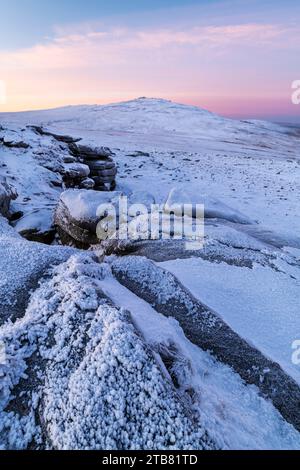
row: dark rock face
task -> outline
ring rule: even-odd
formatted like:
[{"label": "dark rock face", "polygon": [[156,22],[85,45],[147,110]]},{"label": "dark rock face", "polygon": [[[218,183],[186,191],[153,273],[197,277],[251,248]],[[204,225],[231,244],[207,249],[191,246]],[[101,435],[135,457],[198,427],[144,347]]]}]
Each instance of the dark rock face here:
[{"label": "dark rock face", "polygon": [[74,163],[70,163],[65,165],[60,169],[60,173],[62,176],[66,187],[69,188],[80,187],[83,181],[89,176],[90,172],[89,168],[87,165],[80,163],[76,162]]},{"label": "dark rock face", "polygon": [[27,149],[31,146],[30,145],[23,141],[13,141],[2,139],[0,139],[4,146],[11,148],[26,149]]},{"label": "dark rock face", "polygon": [[62,135],[60,135],[47,131],[40,126],[27,126],[31,129],[38,134],[43,136],[48,136],[52,137],[56,140],[63,143],[70,144],[78,142],[82,140],[81,138],[74,138],[70,136]]},{"label": "dark rock face", "polygon": [[[64,135],[59,135],[46,130],[40,126],[29,126],[29,128],[39,135],[52,137],[63,144],[67,145],[70,155],[64,157],[65,166],[56,170],[52,168],[52,162],[50,170],[57,171],[63,175],[64,181],[67,188],[78,188],[95,189],[101,191],[114,190],[116,183],[115,181],[117,173],[117,169],[115,164],[112,159],[113,153],[108,147],[94,147],[77,143],[83,139]],[[94,181],[83,181],[90,177]]]},{"label": "dark rock face", "polygon": [[97,213],[97,208],[103,204],[113,204],[116,200],[116,204],[121,193],[115,192],[102,192],[90,190],[74,190],[70,189],[62,193],[55,212],[54,221],[61,239],[64,244],[73,245],[82,248],[87,248],[92,245],[98,244],[99,240],[97,236],[97,225],[101,218]]},{"label": "dark rock face", "polygon": [[127,156],[132,157],[150,157],[150,153],[142,151],[134,151],[134,152],[127,154]]},{"label": "dark rock face", "polygon": [[9,209],[11,200],[13,200],[17,198],[17,194],[15,190],[8,184],[5,177],[0,177],[0,214],[4,216],[4,217],[8,217],[9,213]]},{"label": "dark rock face", "polygon": [[77,157],[82,162],[90,168],[90,178],[92,178],[94,182],[94,189],[103,191],[108,190],[114,190],[116,183],[115,181],[117,173],[117,168],[112,158],[113,154],[109,148],[105,147],[92,147],[84,145],[72,144],[68,145],[72,155]]},{"label": "dark rock face", "polygon": [[56,231],[53,227],[53,229],[48,231],[40,232],[34,229],[30,229],[22,231],[19,232],[21,236],[29,241],[32,241],[50,245],[54,240],[55,238]]},{"label": "dark rock face", "polygon": [[85,145],[71,144],[69,147],[71,152],[73,155],[78,157],[83,158],[86,160],[97,160],[106,159],[112,156],[114,154],[113,153],[109,148],[105,147],[92,147]]}]

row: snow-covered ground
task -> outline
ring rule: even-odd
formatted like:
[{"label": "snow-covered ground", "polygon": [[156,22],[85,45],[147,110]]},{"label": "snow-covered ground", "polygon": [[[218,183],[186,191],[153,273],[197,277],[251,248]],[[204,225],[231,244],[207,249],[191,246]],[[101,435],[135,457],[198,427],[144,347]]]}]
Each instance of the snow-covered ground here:
[{"label": "snow-covered ground", "polygon": [[[236,121],[220,117],[199,108],[175,104],[164,100],[148,99],[139,99],[127,103],[115,104],[108,106],[78,106],[46,111],[0,115],[2,123],[12,122],[17,126],[24,126],[30,124],[43,124],[46,128],[59,133],[82,137],[84,143],[108,146],[116,151],[116,160],[119,166],[119,183],[139,190],[147,188],[160,200],[165,200],[169,190],[175,186],[187,187],[199,194],[210,194],[260,222],[265,226],[282,233],[299,234],[300,218],[298,213],[300,188],[299,172],[300,166],[300,136],[291,135],[291,129],[263,121]],[[149,156],[128,157],[127,154],[133,154],[135,150],[149,152]]]},{"label": "snow-covered ground", "polygon": [[[300,134],[294,129],[260,121],[238,121],[222,118],[199,108],[176,104],[165,100],[141,98],[130,102],[103,106],[78,106],[52,110],[0,115],[0,173],[18,193],[17,199],[11,202],[12,228],[1,218],[0,243],[1,256],[0,301],[1,321],[0,336],[6,336],[11,344],[23,329],[29,339],[28,351],[15,346],[25,363],[32,353],[32,334],[39,344],[40,328],[46,336],[52,322],[56,323],[58,342],[65,315],[61,310],[61,318],[48,309],[47,318],[41,318],[38,312],[50,302],[48,295],[58,295],[51,280],[37,292],[37,280],[50,269],[50,278],[58,279],[64,271],[73,280],[73,264],[61,264],[53,274],[52,266],[63,262],[79,250],[55,245],[47,246],[25,240],[18,235],[33,228],[40,233],[52,229],[54,211],[63,189],[62,175],[74,169],[68,146],[49,135],[39,135],[30,125],[41,125],[49,132],[82,139],[81,144],[111,147],[118,167],[117,190],[128,194],[139,191],[150,192],[157,203],[165,203],[171,190],[175,188],[177,199],[189,197],[193,202],[207,204],[204,250],[186,256],[176,244],[171,250],[162,245],[150,245],[141,252],[175,275],[194,296],[227,323],[232,330],[272,361],[278,362],[287,375],[300,383],[300,366],[292,362],[292,343],[300,338],[299,306],[300,302],[300,220],[298,212],[300,200]],[[105,319],[106,314],[125,329],[124,340],[130,340],[132,334],[140,334],[155,360],[147,359],[147,353],[141,353],[148,366],[157,369],[166,396],[172,395],[177,416],[185,415],[187,406],[189,410],[185,428],[168,441],[153,442],[152,446],[204,448],[300,448],[299,432],[286,421],[273,404],[261,396],[257,388],[244,382],[231,368],[189,341],[176,321],[165,317],[118,282],[105,263],[98,277],[94,267],[79,280],[90,286],[91,278],[97,277],[97,287],[115,304],[114,311],[100,309],[94,319],[103,363],[109,347],[115,343]],[[94,435],[95,447],[107,446],[129,448],[127,435],[132,436],[134,446],[147,446],[147,440],[139,441],[128,427],[126,412],[121,418],[122,437],[118,445],[114,438],[117,428],[87,430],[97,413],[102,416],[92,403],[84,422],[85,430],[77,441],[80,410],[75,423],[62,433],[58,415],[52,410],[53,422],[48,412],[57,398],[53,390],[36,387],[32,392],[46,403],[39,413],[41,422],[32,423],[33,415],[23,421],[8,406],[10,393],[21,393],[17,386],[26,366],[10,385],[5,378],[5,403],[2,410],[6,426],[12,425],[16,433],[9,439],[1,439],[1,446],[26,448],[34,438],[34,446],[44,445],[62,448],[90,447],[84,443]],[[75,410],[74,397],[79,396],[86,411],[86,396],[75,388],[80,380],[91,374],[90,367],[95,367],[97,344],[90,342],[85,358],[76,356],[67,403],[62,409],[67,421]],[[175,366],[182,369],[176,380],[183,381],[174,393],[162,350],[175,356]],[[187,439],[185,434],[189,427],[189,412],[199,420],[199,433]],[[59,380],[63,394],[68,386],[65,377],[57,371],[46,372],[47,380]],[[118,307],[129,309],[137,333],[132,332],[119,312]],[[106,379],[92,374],[96,381],[105,393]],[[116,355],[129,357],[117,340]],[[65,308],[68,297],[67,292],[58,291],[63,300],[60,309]],[[84,287],[78,305],[86,311]],[[29,434],[22,440],[22,427],[29,426]],[[77,325],[72,335],[82,336],[82,329]],[[48,424],[46,435],[41,435],[45,418]],[[31,305],[27,306],[31,289],[35,289]],[[185,404],[182,410],[176,399],[177,393]],[[172,414],[166,407],[164,416],[167,421]],[[159,426],[155,418],[147,426]],[[136,362],[137,352],[132,352],[132,361]],[[6,323],[20,317],[20,323]],[[193,390],[189,399],[185,390]],[[76,214],[80,208],[76,206],[72,212]],[[35,315],[38,327],[32,324]],[[95,315],[94,306],[89,314]],[[116,391],[115,400],[121,399]]]},{"label": "snow-covered ground", "polygon": [[167,261],[161,265],[176,275],[181,282],[189,288],[194,295],[215,311],[237,332],[269,357],[273,358],[277,362],[300,383],[300,366],[292,363],[292,344],[299,336],[300,329],[299,306],[299,291],[300,285],[299,268],[295,270],[297,277],[283,270],[283,265],[288,266],[283,262],[278,262],[278,271],[266,266],[255,265],[252,270],[246,267],[232,266],[225,263],[216,264],[200,259],[193,258],[186,260]]}]

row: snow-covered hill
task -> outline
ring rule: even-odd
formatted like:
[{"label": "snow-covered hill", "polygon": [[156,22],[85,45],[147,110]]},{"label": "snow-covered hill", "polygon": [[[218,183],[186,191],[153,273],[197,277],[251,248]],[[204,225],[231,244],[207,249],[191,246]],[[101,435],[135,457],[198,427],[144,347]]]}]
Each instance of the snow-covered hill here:
[{"label": "snow-covered hill", "polygon": [[131,148],[135,144],[149,150],[158,150],[164,148],[170,151],[184,148],[188,151],[195,151],[201,145],[209,149],[228,149],[239,152],[243,148],[255,154],[264,154],[266,150],[275,149],[278,156],[286,154],[290,151],[294,153],[289,134],[292,130],[272,123],[261,121],[241,121],[224,118],[198,107],[174,103],[166,100],[151,98],[140,98],[131,101],[107,105],[72,106],[50,110],[0,115],[3,120],[20,124],[42,124],[53,130],[64,129],[65,132],[78,134],[92,140],[101,138],[104,144],[112,146],[117,142]]}]

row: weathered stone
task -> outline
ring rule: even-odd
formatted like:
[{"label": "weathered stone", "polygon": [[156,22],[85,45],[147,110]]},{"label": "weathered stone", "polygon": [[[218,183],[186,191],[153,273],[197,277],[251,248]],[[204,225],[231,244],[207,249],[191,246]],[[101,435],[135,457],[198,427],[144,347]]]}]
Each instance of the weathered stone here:
[{"label": "weathered stone", "polygon": [[155,308],[156,311],[166,316],[175,318],[179,323],[188,339],[202,349],[213,353],[217,360],[229,365],[246,383],[257,386],[263,397],[270,400],[284,418],[299,431],[300,427],[300,417],[299,413],[300,391],[298,384],[289,376],[285,373],[279,365],[266,357],[252,345],[248,343],[235,332],[213,311],[196,299],[192,295],[178,280],[174,275],[143,257],[131,258],[132,264],[127,258],[117,257],[112,264],[112,271],[121,284]]},{"label": "weathered stone", "polygon": [[116,167],[115,163],[113,161],[107,160],[109,161],[96,160],[94,161],[89,161],[85,163],[89,166],[89,167],[91,171],[95,171],[93,170],[99,171],[115,169]]},{"label": "weathered stone", "polygon": [[53,210],[46,208],[42,208],[40,209],[36,209],[24,215],[13,224],[17,232],[24,238],[28,240],[43,243],[50,244],[53,242],[55,235],[55,228],[53,224]]},{"label": "weathered stone", "polygon": [[101,192],[90,190],[85,190],[68,190],[62,193],[57,207],[55,213],[54,221],[57,226],[73,239],[75,243],[77,242],[81,245],[89,246],[99,243],[96,231],[98,222],[105,216],[96,214],[98,209],[102,204],[117,204],[121,193],[117,192]]},{"label": "weathered stone", "polygon": [[78,163],[71,163],[63,166],[63,168],[61,171],[65,178],[85,178],[90,175],[90,170],[88,166],[84,164]]},{"label": "weathered stone", "polygon": [[140,151],[137,151],[133,152],[129,154],[127,154],[127,156],[134,157],[148,157],[151,155],[147,152]]},{"label": "weathered stone", "polygon": [[83,189],[93,189],[95,186],[95,181],[91,178],[86,178],[80,182],[79,186]]},{"label": "weathered stone", "polygon": [[115,168],[111,168],[113,169],[103,170],[99,170],[98,172],[98,176],[106,177],[107,176],[114,176],[114,178],[117,174],[117,169]]},{"label": "weathered stone", "polygon": [[66,163],[75,163],[77,161],[75,157],[70,155],[66,155],[68,156],[63,157],[63,162]]},{"label": "weathered stone", "polygon": [[97,160],[102,158],[106,159],[112,156],[113,154],[111,150],[109,148],[105,147],[92,147],[87,145],[83,145],[71,144],[69,146],[71,153],[75,156],[80,157],[87,160]]},{"label": "weathered stone", "polygon": [[15,189],[10,186],[7,182],[5,177],[0,176],[0,214],[6,217],[8,216],[10,204],[11,201],[17,198],[17,193]]},{"label": "weathered stone", "polygon": [[27,126],[31,129],[38,134],[44,136],[49,136],[53,137],[55,140],[68,144],[74,144],[82,140],[81,138],[75,138],[70,136],[64,135],[59,135],[49,131],[47,131],[40,126]]},{"label": "weathered stone", "polygon": [[115,181],[115,176],[95,176],[93,178],[95,182],[96,186],[105,184],[106,183],[113,183],[111,182]]},{"label": "weathered stone", "polygon": [[31,146],[29,144],[21,140],[20,139],[19,141],[17,137],[15,141],[12,137],[12,134],[8,135],[10,136],[5,136],[0,139],[0,140],[3,144],[5,146],[9,148],[16,148],[23,149],[27,149]]}]

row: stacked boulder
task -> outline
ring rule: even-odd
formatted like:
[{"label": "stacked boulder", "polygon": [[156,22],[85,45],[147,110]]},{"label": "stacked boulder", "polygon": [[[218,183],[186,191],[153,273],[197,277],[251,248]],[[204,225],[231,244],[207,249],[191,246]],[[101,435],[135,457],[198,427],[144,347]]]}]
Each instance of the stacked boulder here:
[{"label": "stacked boulder", "polygon": [[79,159],[79,161],[88,166],[90,170],[89,180],[94,181],[94,189],[102,191],[110,190],[111,191],[115,189],[116,185],[117,168],[112,158],[113,154],[109,148],[103,147],[98,147],[94,148],[86,145],[79,145],[74,143],[69,145],[70,150],[72,154]]},{"label": "stacked boulder", "polygon": [[[52,137],[61,144],[65,144],[70,154],[64,156],[62,164],[57,170],[62,175],[66,188],[94,189],[100,191],[114,190],[116,186],[116,181],[117,169],[112,157],[114,155],[108,147],[93,147],[88,145],[78,144],[82,139],[73,137],[66,135],[59,135],[49,131],[39,126],[30,126],[29,128],[39,135]],[[52,163],[51,168],[47,167],[52,170]]]},{"label": "stacked boulder", "polygon": [[[80,187],[88,189],[93,189],[94,185],[95,187],[94,181],[89,178],[90,170],[88,166],[81,163],[76,162],[72,163],[68,163],[63,165],[59,172],[63,176],[63,180],[67,188],[73,188]],[[88,182],[88,187],[86,187],[86,182]]]}]

